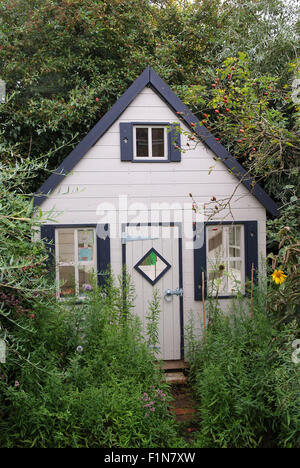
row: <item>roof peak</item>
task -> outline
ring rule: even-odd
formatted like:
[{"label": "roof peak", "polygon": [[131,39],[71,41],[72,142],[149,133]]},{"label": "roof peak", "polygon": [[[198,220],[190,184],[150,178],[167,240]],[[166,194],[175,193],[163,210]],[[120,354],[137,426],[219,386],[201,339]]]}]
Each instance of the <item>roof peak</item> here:
[{"label": "roof peak", "polygon": [[37,206],[41,205],[49,193],[54,189],[82,158],[87,152],[103,135],[135,98],[146,86],[150,84],[152,89],[173,109],[174,113],[180,113],[180,118],[192,131],[196,133],[201,140],[225,165],[273,216],[279,216],[280,212],[276,204],[254,180],[235,158],[230,154],[222,144],[217,141],[204,125],[200,125],[198,119],[178,97],[149,64],[138,77],[114,104],[110,109],[96,124],[90,131],[64,160],[54,173],[45,182],[34,196],[34,205]]}]

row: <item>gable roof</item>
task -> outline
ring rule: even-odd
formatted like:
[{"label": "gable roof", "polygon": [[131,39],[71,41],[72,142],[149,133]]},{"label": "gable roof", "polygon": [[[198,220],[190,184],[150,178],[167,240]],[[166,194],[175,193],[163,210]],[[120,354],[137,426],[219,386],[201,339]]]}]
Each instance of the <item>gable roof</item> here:
[{"label": "gable roof", "polygon": [[272,216],[279,216],[280,212],[278,206],[262,188],[248,173],[241,165],[226,149],[222,144],[217,141],[204,125],[200,125],[197,118],[191,112],[188,108],[174,93],[170,88],[151,67],[147,67],[142,73],[110,109],[99,121],[73,150],[64,160],[54,173],[49,177],[34,196],[34,206],[40,206],[48,195],[64,178],[69,173],[88,151],[120,116],[123,112],[140,92],[147,86],[151,87],[168,105],[176,114],[180,113],[180,117],[189,128],[198,135],[201,140],[225,165],[266,209]]}]

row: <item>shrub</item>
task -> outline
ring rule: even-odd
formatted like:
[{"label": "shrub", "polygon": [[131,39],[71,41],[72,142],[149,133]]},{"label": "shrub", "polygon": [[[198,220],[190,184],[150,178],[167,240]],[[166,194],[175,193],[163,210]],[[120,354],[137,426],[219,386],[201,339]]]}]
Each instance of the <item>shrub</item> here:
[{"label": "shrub", "polygon": [[299,446],[300,428],[299,424],[300,418],[299,367],[291,359],[292,349],[291,344],[296,334],[296,322],[291,323],[278,330],[273,324],[265,309],[266,299],[266,291],[257,290],[253,299],[252,319],[248,311],[247,299],[238,298],[234,303],[228,316],[223,314],[213,306],[214,316],[205,332],[202,342],[192,346],[191,367],[195,391],[199,401],[200,427],[196,443],[200,447],[254,447],[277,446],[284,447]]},{"label": "shrub", "polygon": [[[44,371],[39,371],[28,363],[22,366],[16,378],[17,384],[6,378],[0,382],[0,391],[4,399],[0,407],[2,415],[1,425],[0,445],[5,447],[168,447],[183,444],[177,437],[174,419],[168,410],[169,394],[167,385],[162,382],[161,370],[155,365],[153,353],[147,346],[143,337],[138,319],[129,312],[126,321],[122,313],[123,295],[120,288],[114,285],[111,278],[105,290],[95,286],[83,303],[74,309],[72,303],[65,303],[62,317],[57,321],[54,313],[51,319],[45,317],[45,323],[36,323],[44,342],[32,344],[32,356],[35,360],[44,359]],[[46,338],[46,330],[51,330],[51,334]]]}]

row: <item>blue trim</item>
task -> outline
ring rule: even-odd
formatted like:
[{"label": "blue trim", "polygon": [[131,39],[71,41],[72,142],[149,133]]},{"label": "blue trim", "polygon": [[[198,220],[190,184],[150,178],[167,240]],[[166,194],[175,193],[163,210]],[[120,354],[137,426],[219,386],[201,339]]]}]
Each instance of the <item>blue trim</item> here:
[{"label": "blue trim", "polygon": [[208,131],[204,125],[199,125],[198,119],[189,109],[173,92],[170,88],[156,73],[152,68],[150,71],[150,80],[152,89],[159,93],[164,100],[176,113],[180,112],[180,116],[190,129],[192,129],[200,138],[203,143],[210,148],[217,157],[220,158],[225,165],[243,184],[272,215],[276,217],[280,215],[280,212],[278,206],[254,180],[248,173],[225,148],[222,144],[218,142],[212,134]]},{"label": "blue trim", "polygon": [[[125,162],[140,163],[158,163],[181,162],[181,153],[180,149],[181,143],[181,135],[177,128],[181,125],[168,122],[151,122],[140,122],[120,123],[120,145],[121,161]],[[133,126],[160,126],[169,127],[170,129],[167,136],[168,140],[168,158],[160,160],[158,159],[152,160],[151,158],[139,159],[134,159],[133,155],[134,151],[133,130]]]},{"label": "blue trim", "polygon": [[128,162],[133,160],[133,127],[132,123],[120,123],[120,147],[121,161],[128,161]]},{"label": "blue trim", "polygon": [[55,173],[50,176],[40,188],[34,197],[34,206],[38,206],[41,205],[48,195],[64,178],[68,174],[87,152],[101,137],[118,118],[133,100],[144,88],[149,83],[150,73],[150,69],[148,66],[132,85],[127,90],[111,108],[90,131],[83,139],[65,159],[57,169]]},{"label": "blue trim", "polygon": [[[164,258],[162,256],[156,249],[152,247],[138,262],[134,267],[144,278],[145,279],[153,286],[158,282],[171,267],[171,266],[168,261]],[[153,252],[166,264],[164,265],[166,265],[163,271],[153,280],[139,268],[141,264],[149,255],[149,254]]]},{"label": "blue trim", "polygon": [[50,176],[34,196],[34,205],[39,206],[46,199],[48,194],[53,190],[74,167],[88,151],[120,116],[137,95],[147,86],[151,87],[166,103],[174,112],[179,113],[182,119],[199,137],[225,165],[243,184],[272,215],[276,217],[280,215],[280,210],[276,204],[226,149],[223,145],[218,142],[212,134],[208,131],[204,125],[200,126],[197,117],[193,115],[186,105],[176,96],[170,88],[156,73],[151,67],[147,67],[137,79],[74,149],[65,159],[56,171],[56,173]]},{"label": "blue trim", "polygon": [[[203,241],[200,248],[194,248],[194,299],[198,301],[202,300],[202,291],[203,285],[205,292],[204,297],[207,297],[207,276],[206,253],[206,226],[213,225],[217,226],[224,225],[232,225],[239,224],[244,225],[244,235],[245,257],[245,282],[251,280],[252,263],[254,268],[254,280],[257,281],[258,263],[258,234],[257,221],[227,221],[219,222],[214,222],[196,223],[195,230],[195,237],[194,241],[199,240],[203,235]],[[221,299],[236,297],[234,295],[230,296],[226,295],[227,296],[218,296]],[[204,286],[202,283],[202,272],[206,273],[205,274]]]}]

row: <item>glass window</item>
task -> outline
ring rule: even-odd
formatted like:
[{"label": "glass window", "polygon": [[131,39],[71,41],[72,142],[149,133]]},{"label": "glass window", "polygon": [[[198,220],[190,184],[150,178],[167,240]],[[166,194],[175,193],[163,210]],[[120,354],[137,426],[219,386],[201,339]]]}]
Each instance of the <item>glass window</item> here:
[{"label": "glass window", "polygon": [[136,128],[136,156],[139,157],[148,157],[149,155],[148,132],[148,128]]},{"label": "glass window", "polygon": [[88,229],[84,230],[79,228],[78,233],[78,261],[81,262],[93,262],[94,258],[94,230],[92,229]]},{"label": "glass window", "polygon": [[172,266],[152,247],[147,254],[135,265],[135,269],[141,273],[145,279],[147,279],[153,286]]},{"label": "glass window", "polygon": [[135,142],[134,146],[135,150],[134,158],[139,159],[141,158],[146,159],[167,159],[168,154],[167,147],[167,134],[166,127],[152,126],[134,126],[134,134]]},{"label": "glass window", "polygon": [[59,256],[59,262],[74,262],[75,258],[74,253],[74,229],[66,229],[62,231],[58,231]]},{"label": "glass window", "polygon": [[164,128],[152,128],[152,157],[164,157]]},{"label": "glass window", "polygon": [[81,295],[91,288],[92,280],[93,276],[96,271],[96,260],[95,245],[96,233],[94,228],[65,228],[56,230],[56,265],[57,287],[57,297],[66,297],[70,296]]},{"label": "glass window", "polygon": [[228,296],[236,294],[239,291],[244,292],[244,272],[245,268],[244,261],[243,230],[243,225],[233,225],[223,226],[218,225],[214,226],[207,226],[206,230],[207,236],[207,286],[209,295],[218,296]]},{"label": "glass window", "polygon": [[75,279],[75,267],[73,266],[59,266],[59,270],[60,290],[60,297],[74,296],[76,292]]}]

